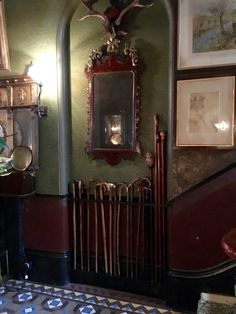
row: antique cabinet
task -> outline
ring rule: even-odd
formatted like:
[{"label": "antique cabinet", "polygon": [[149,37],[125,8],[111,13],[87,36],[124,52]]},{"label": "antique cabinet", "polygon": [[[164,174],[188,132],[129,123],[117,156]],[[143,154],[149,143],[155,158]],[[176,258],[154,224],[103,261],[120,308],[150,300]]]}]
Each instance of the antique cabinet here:
[{"label": "antique cabinet", "polygon": [[[34,170],[38,168],[38,129],[39,107],[40,86],[33,81],[29,76],[20,76],[18,77],[0,79],[0,151],[0,155],[4,157],[10,157],[14,149],[19,146],[27,147],[32,153],[32,161],[29,169]],[[3,144],[5,140],[6,145]]]}]

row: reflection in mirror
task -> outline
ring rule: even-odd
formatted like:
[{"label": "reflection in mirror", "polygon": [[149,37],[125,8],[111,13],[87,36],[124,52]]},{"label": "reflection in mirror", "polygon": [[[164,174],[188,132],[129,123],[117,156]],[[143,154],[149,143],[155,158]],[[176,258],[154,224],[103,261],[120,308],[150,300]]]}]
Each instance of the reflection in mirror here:
[{"label": "reflection in mirror", "polygon": [[24,171],[31,165],[32,159],[32,152],[29,147],[25,146],[18,146],[14,148],[12,155],[12,163],[11,161],[12,167],[13,169],[19,171]]},{"label": "reflection in mirror", "polygon": [[111,115],[104,115],[105,122],[104,125],[105,142],[105,146],[110,145],[108,144],[115,145],[124,145],[125,139],[125,135],[124,128],[125,130],[124,121],[123,123],[124,117],[120,114],[115,114]]},{"label": "reflection in mirror", "polygon": [[94,91],[94,126],[93,130],[94,148],[126,149],[132,149],[132,128],[133,106],[133,90],[134,82],[133,73],[130,71],[126,71],[122,72],[100,73],[94,75],[93,81]]}]

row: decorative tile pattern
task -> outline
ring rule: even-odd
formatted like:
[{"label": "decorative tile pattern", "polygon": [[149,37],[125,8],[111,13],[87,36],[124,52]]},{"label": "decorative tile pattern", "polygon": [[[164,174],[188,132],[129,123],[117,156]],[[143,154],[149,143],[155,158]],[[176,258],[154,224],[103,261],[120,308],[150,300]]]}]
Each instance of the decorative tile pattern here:
[{"label": "decorative tile pattern", "polygon": [[128,314],[132,313],[143,314],[176,314],[178,313],[162,306],[158,307],[118,299],[95,295],[90,293],[86,293],[44,285],[37,284],[32,282],[28,282],[13,280],[8,280],[4,287],[0,287],[0,314],[23,314],[52,313],[54,312],[62,314],[68,313],[81,314]]},{"label": "decorative tile pattern", "polygon": [[0,295],[2,295],[6,293],[6,289],[3,285],[1,288],[0,286]]},{"label": "decorative tile pattern", "polygon": [[35,307],[33,306],[28,306],[25,308],[23,308],[21,313],[24,314],[31,314],[36,313]]},{"label": "decorative tile pattern", "polygon": [[50,312],[59,310],[63,308],[67,305],[68,302],[63,299],[59,298],[51,297],[50,298],[46,298],[42,303],[42,308],[47,311],[51,311]]},{"label": "decorative tile pattern", "polygon": [[31,302],[36,299],[38,295],[32,292],[28,292],[24,291],[22,293],[18,293],[13,296],[12,299],[13,302],[19,304],[27,303]]}]

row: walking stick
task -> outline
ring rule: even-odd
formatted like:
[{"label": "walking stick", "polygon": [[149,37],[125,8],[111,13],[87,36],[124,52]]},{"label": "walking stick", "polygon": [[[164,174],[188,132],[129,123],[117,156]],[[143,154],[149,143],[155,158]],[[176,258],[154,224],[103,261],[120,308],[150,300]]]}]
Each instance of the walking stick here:
[{"label": "walking stick", "polygon": [[104,256],[105,268],[105,272],[108,273],[108,268],[107,251],[107,246],[106,241],[107,243],[106,234],[105,216],[104,209],[103,194],[104,190],[103,192],[104,188],[106,191],[106,185],[104,185],[104,182],[100,184],[99,188],[99,192],[101,204],[101,210],[102,228],[103,238]]},{"label": "walking stick", "polygon": [[73,204],[73,248],[74,252],[73,265],[73,269],[76,270],[77,266],[77,233],[76,216],[76,199],[75,184],[75,180],[72,184],[72,188]]},{"label": "walking stick", "polygon": [[83,214],[82,197],[82,182],[83,181],[79,180],[77,182],[78,189],[79,203],[79,223],[80,229],[79,227],[80,233],[80,252],[81,266],[81,270],[84,270],[83,257]]}]

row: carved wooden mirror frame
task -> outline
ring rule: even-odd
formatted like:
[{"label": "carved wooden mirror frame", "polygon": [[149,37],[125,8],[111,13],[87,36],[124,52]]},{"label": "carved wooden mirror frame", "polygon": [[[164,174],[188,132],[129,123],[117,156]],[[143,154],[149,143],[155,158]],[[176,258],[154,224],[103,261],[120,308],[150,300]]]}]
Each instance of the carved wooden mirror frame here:
[{"label": "carved wooden mirror frame", "polygon": [[[125,45],[122,54],[118,54],[108,45],[106,51],[101,48],[94,50],[85,69],[89,84],[88,91],[88,139],[86,147],[88,154],[94,158],[104,158],[109,164],[113,165],[117,164],[123,159],[133,159],[140,151],[140,146],[138,141],[139,129],[140,94],[138,58],[136,49]],[[110,48],[112,52],[107,53]]]}]

